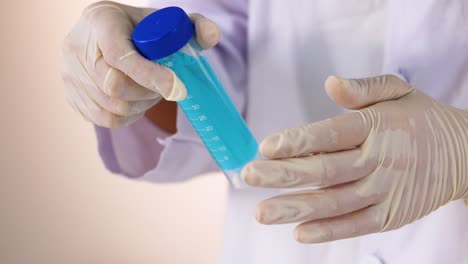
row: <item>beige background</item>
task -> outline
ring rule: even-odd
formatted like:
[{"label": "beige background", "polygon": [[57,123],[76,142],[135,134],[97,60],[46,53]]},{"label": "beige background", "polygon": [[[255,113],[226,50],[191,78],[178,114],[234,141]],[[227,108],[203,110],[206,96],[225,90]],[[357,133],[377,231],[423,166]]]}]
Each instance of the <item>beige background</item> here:
[{"label": "beige background", "polygon": [[1,172],[0,195],[0,264],[109,263],[117,264],[122,263],[216,263],[221,244],[225,183],[221,175],[213,175],[180,185],[159,186],[132,181],[112,175],[103,168],[96,151],[96,144],[92,127],[84,121],[66,105],[59,75],[61,44],[62,39],[80,14],[87,1],[71,0],[15,1],[1,0],[0,5],[1,62],[0,79],[1,83],[0,124],[0,164]]}]

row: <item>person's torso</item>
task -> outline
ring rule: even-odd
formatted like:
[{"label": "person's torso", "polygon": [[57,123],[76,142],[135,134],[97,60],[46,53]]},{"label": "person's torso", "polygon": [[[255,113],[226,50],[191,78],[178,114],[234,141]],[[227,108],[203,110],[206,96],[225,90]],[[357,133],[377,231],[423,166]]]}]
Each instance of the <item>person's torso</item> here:
[{"label": "person's torso", "polygon": [[[435,98],[457,106],[466,106],[468,102],[468,75],[467,40],[455,36],[468,32],[465,1],[408,0],[250,0],[248,8],[248,53],[247,122],[259,141],[271,133],[290,127],[301,125],[342,114],[345,110],[334,105],[324,91],[324,80],[331,74],[353,78],[385,74],[396,74],[406,78],[414,85]],[[468,264],[468,209],[460,202],[453,202],[415,223],[396,231],[318,245],[301,245],[293,239],[294,225],[262,226],[254,220],[255,205],[263,199],[282,193],[281,190],[230,190],[227,206],[224,240],[221,264],[275,264],[290,263],[299,264],[362,263],[411,264],[415,263],[434,264],[445,263]],[[151,1],[153,6],[158,7],[158,1]]]},{"label": "person's torso", "polygon": [[[468,91],[465,81],[450,79],[461,75],[458,69],[451,69],[450,62],[455,63],[454,68],[461,66],[454,61],[453,54],[446,51],[453,45],[430,34],[456,33],[450,29],[425,27],[425,19],[434,12],[437,20],[444,16],[431,9],[439,7],[430,1],[416,1],[412,4],[401,5],[405,12],[397,10],[404,1],[362,0],[309,0],[293,1],[271,0],[250,0],[249,12],[248,59],[249,64],[247,120],[259,140],[276,131],[317,121],[343,113],[343,109],[334,105],[324,92],[324,81],[331,74],[347,77],[356,78],[385,74],[396,74],[407,78],[418,88],[438,99],[457,105],[468,103]],[[293,240],[294,225],[274,226],[262,226],[254,220],[255,204],[282,191],[245,190],[241,191],[231,191],[227,208],[225,239],[222,263],[304,263],[380,263],[395,264],[418,263],[430,264],[447,263],[468,263],[468,208],[464,208],[462,202],[451,203],[419,221],[396,231],[320,245],[301,245]],[[407,40],[408,50],[401,46]],[[408,20],[400,22],[401,16]],[[408,15],[415,12],[412,18]]]}]

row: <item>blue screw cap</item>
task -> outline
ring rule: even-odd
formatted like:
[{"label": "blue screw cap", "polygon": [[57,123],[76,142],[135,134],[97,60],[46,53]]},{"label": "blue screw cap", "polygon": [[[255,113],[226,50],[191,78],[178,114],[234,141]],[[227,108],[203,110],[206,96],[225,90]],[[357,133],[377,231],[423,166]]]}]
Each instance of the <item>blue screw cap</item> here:
[{"label": "blue screw cap", "polygon": [[178,7],[168,7],[159,10],[145,17],[136,27],[133,32],[132,39],[138,51],[145,57],[150,60],[156,60],[164,58],[173,54],[185,46],[195,34],[195,28],[189,17],[185,11]]}]

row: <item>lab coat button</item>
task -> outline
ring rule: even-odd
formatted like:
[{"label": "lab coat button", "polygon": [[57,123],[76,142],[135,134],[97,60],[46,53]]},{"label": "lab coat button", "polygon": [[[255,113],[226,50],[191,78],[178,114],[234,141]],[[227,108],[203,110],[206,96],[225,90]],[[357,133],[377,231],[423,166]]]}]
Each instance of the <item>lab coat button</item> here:
[{"label": "lab coat button", "polygon": [[384,264],[384,263],[381,259],[374,255],[367,255],[361,260],[360,264]]}]

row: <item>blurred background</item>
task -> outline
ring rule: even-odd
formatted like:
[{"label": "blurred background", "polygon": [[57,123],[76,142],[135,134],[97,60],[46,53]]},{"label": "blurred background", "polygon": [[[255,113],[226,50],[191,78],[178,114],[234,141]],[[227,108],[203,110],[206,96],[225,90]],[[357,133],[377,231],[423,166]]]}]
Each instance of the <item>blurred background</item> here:
[{"label": "blurred background", "polygon": [[[83,8],[92,1],[69,0],[17,1],[2,0],[0,4],[1,47],[0,52],[1,109],[0,164],[1,172],[0,195],[0,264],[109,263],[179,263],[216,263],[221,246],[224,209],[225,180],[220,174],[207,175],[183,184],[171,185],[155,185],[133,181],[113,175],[106,171],[98,156],[93,128],[69,107],[64,98],[60,73],[62,40],[79,16]],[[142,1],[130,1],[140,6]]]}]

